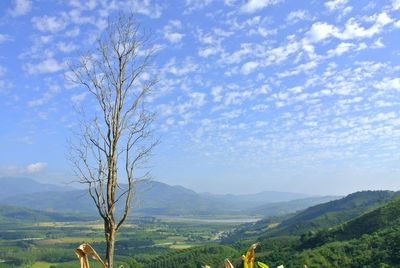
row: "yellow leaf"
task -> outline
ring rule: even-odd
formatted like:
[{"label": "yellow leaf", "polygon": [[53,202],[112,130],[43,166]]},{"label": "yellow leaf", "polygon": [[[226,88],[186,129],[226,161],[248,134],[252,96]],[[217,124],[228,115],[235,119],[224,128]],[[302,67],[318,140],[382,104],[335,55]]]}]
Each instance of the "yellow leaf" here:
[{"label": "yellow leaf", "polygon": [[80,261],[81,268],[90,268],[89,262],[88,260],[88,256],[90,256],[94,259],[101,263],[103,266],[103,267],[107,268],[107,266],[103,261],[96,251],[88,244],[86,243],[82,243],[75,251],[75,252]]},{"label": "yellow leaf", "polygon": [[242,256],[243,262],[243,264],[244,268],[253,268],[254,266],[255,253],[255,249],[259,246],[259,243],[254,243],[256,244],[251,245],[248,250],[245,256]]}]

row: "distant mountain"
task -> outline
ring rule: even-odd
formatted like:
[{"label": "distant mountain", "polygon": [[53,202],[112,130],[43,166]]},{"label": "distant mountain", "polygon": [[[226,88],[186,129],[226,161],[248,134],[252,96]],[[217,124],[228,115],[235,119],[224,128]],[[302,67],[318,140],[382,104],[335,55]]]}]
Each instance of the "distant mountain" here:
[{"label": "distant mountain", "polygon": [[[134,206],[132,212],[148,215],[198,215],[220,212],[229,206],[221,203],[216,204],[192,191],[180,186],[172,186],[154,181],[144,184],[139,184],[135,192]],[[73,191],[47,191],[14,195],[5,197],[0,199],[0,204],[3,204],[52,211],[62,211],[79,212],[93,214],[97,212],[86,190],[75,190]]]},{"label": "distant mountain", "polygon": [[266,217],[273,216],[278,216],[287,214],[297,212],[316,205],[324,203],[342,198],[338,196],[322,196],[320,197],[311,197],[281,202],[268,203],[251,209],[251,212],[257,215],[262,215]]},{"label": "distant mountain", "polygon": [[66,221],[76,221],[91,220],[95,219],[95,218],[80,214],[62,213],[51,212],[45,211],[35,210],[24,208],[0,205],[0,222],[12,222],[14,223],[18,221],[27,221],[31,222],[48,221],[55,221],[59,222]]},{"label": "distant mountain", "polygon": [[79,213],[94,214],[95,210],[94,205],[91,203],[92,201],[84,190],[75,190],[73,191],[60,191],[40,192],[16,195],[3,198],[0,199],[0,204],[11,206],[23,207],[31,209],[44,210],[54,212],[62,212],[60,211]]},{"label": "distant mountain", "polygon": [[222,195],[206,193],[202,193],[201,195],[212,200],[237,204],[243,209],[246,208],[253,208],[264,205],[264,204],[285,202],[310,197],[310,195],[299,193],[284,192],[270,191],[264,191],[254,194],[250,194],[238,195],[228,194]]},{"label": "distant mountain", "polygon": [[36,193],[45,192],[61,192],[71,190],[74,188],[63,186],[58,186],[50,184],[44,184],[28,178],[8,177],[0,177],[0,198],[2,198],[16,195]]},{"label": "distant mountain", "polygon": [[140,184],[136,190],[135,211],[147,215],[162,215],[185,216],[198,215],[196,216],[205,215],[215,215],[221,213],[226,214],[227,212],[234,211],[236,206],[232,207],[232,203],[223,201],[219,202],[215,202],[212,200],[193,191],[181,186],[171,186],[167,184],[155,181],[151,181],[146,184]]},{"label": "distant mountain", "polygon": [[[272,202],[276,202],[270,207],[267,206],[265,212],[269,215],[275,215],[280,214],[284,211],[295,211],[300,207],[304,208],[301,204],[306,205],[306,201],[292,203],[293,209],[290,208],[291,204],[283,202],[280,206],[277,202],[288,201],[307,195],[294,193],[264,192],[252,195],[226,195],[200,194],[181,186],[173,186],[163,183],[155,181],[151,181],[144,184],[138,184],[134,201],[135,203],[131,212],[145,215],[192,216],[223,215],[262,215],[263,209],[258,210],[259,214],[252,209]],[[96,213],[94,206],[88,195],[87,190],[74,190],[52,185],[38,183],[33,180],[18,178],[4,178],[0,180],[0,189],[7,189],[7,194],[0,195],[0,204],[50,211],[60,211],[79,212],[92,214]],[[127,186],[121,185],[122,190]],[[314,203],[318,203],[318,197]]]}]

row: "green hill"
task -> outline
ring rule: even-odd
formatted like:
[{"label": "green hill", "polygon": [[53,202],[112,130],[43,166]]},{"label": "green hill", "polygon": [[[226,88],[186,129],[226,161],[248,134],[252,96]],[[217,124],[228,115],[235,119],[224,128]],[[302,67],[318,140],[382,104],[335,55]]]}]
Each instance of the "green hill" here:
[{"label": "green hill", "polygon": [[[270,265],[270,267],[284,263],[286,267],[302,267],[303,263],[310,267],[341,267],[400,267],[400,197],[395,197],[390,202],[370,211],[365,213],[346,222],[330,228],[308,231],[300,236],[295,235],[270,237],[259,238],[263,246],[257,255],[258,259]],[[364,199],[368,191],[349,196],[354,200],[366,200],[369,198]],[[382,193],[372,193],[372,196],[387,196]],[[365,202],[354,202],[362,207],[365,207]]]},{"label": "green hill", "polygon": [[400,198],[397,198],[388,204],[363,215],[346,223],[329,230],[322,230],[310,236],[303,236],[302,243],[300,248],[304,249],[298,256],[303,262],[308,264],[312,267],[400,267]]},{"label": "green hill", "polygon": [[269,217],[255,223],[244,224],[224,238],[223,242],[229,244],[239,240],[247,239],[248,241],[262,239],[272,236],[281,236],[294,235],[298,236],[310,231],[315,231],[322,228],[329,228],[355,218],[363,214],[388,203],[388,202],[400,194],[398,192],[386,191],[365,191],[353,193],[343,198],[310,207],[295,214],[291,214]]},{"label": "green hill", "polygon": [[303,235],[303,247],[313,247],[324,244],[328,242],[348,240],[359,238],[365,234],[370,234],[389,228],[395,228],[400,227],[400,197],[397,197],[390,203],[354,219],[336,227],[327,230],[323,229],[315,233],[307,234]]},{"label": "green hill", "polygon": [[399,196],[399,192],[387,191],[364,191],[351,194],[343,198],[311,207],[282,222],[276,229],[271,232],[275,235],[279,235],[283,234],[288,235],[299,235],[307,231],[330,227],[340,224],[357,217],[365,213],[373,210],[387,203],[397,196]]}]

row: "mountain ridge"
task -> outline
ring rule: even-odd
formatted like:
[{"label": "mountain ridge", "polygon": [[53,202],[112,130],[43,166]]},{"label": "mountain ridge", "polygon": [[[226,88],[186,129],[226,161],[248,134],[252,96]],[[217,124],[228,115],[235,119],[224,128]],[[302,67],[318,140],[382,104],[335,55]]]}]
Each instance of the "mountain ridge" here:
[{"label": "mountain ridge", "polygon": [[[145,184],[138,184],[136,190],[133,212],[144,215],[193,216],[218,215],[237,215],[241,214],[252,215],[256,214],[250,209],[270,203],[288,202],[306,196],[305,194],[271,191],[265,191],[252,195],[232,195],[234,194],[220,195],[198,193],[192,190],[179,185],[172,186],[162,182],[154,181],[150,181]],[[20,179],[16,178],[10,179],[5,179],[0,178],[0,188],[9,194],[0,196],[0,204],[15,206],[48,211],[64,211],[96,214],[95,209],[87,193],[87,190],[66,188],[52,185],[37,183],[33,180]],[[31,186],[32,190],[28,191],[22,187],[27,180]],[[15,189],[11,188],[19,181],[19,185]],[[126,186],[121,185],[122,189]],[[325,199],[321,198],[321,202]]]}]

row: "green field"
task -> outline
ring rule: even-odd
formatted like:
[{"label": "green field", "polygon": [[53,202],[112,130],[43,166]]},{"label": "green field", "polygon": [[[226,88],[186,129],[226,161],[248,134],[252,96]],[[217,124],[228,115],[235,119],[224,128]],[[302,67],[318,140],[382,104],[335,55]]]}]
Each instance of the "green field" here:
[{"label": "green field", "polygon": [[[74,253],[75,248],[84,242],[90,243],[100,254],[104,255],[104,242],[101,222],[93,221],[89,222],[45,222],[33,223],[21,222],[17,223],[5,222],[1,223],[0,240],[0,262],[0,267],[31,267],[38,268],[55,267],[60,268],[77,267],[78,260]],[[127,223],[121,230],[117,240],[116,249],[116,262],[127,267],[133,267],[134,259],[144,262],[150,258],[154,258],[161,254],[177,252],[196,246],[215,244],[222,233],[235,227],[239,223],[231,222],[208,222],[203,219],[199,221],[193,220],[187,221],[178,219],[174,220],[170,219],[164,221],[158,220],[152,223],[140,224]]]}]

